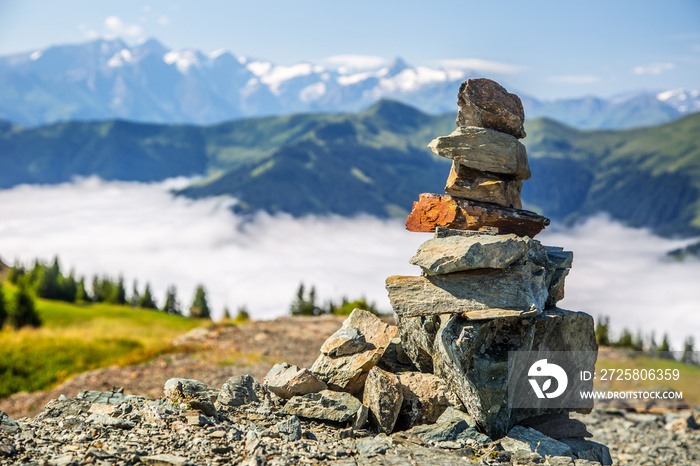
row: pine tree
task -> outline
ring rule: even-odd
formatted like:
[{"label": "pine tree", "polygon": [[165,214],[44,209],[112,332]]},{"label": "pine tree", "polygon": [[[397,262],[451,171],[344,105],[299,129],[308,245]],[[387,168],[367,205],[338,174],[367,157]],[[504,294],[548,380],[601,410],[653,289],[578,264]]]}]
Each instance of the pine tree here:
[{"label": "pine tree", "polygon": [[1,330],[3,326],[5,321],[6,320],[8,315],[7,311],[7,307],[5,299],[5,296],[2,287],[2,282],[0,282],[0,328]]},{"label": "pine tree", "polygon": [[696,358],[694,351],[694,339],[692,336],[688,336],[684,344],[684,348],[683,353],[681,358],[681,362],[691,365],[698,365],[700,362]]},{"label": "pine tree", "polygon": [[75,303],[82,303],[87,302],[90,300],[85,287],[85,280],[82,276],[77,284],[76,288]]},{"label": "pine tree", "polygon": [[249,313],[246,306],[245,305],[238,307],[236,318],[235,316],[234,323],[238,324],[247,322],[251,320],[250,317]]},{"label": "pine tree", "polygon": [[658,346],[655,339],[655,335],[653,331],[652,330],[650,337],[650,339],[648,348],[648,352],[652,357],[656,353]]},{"label": "pine tree", "polygon": [[229,320],[231,319],[231,315],[228,307],[226,305],[224,308],[223,315],[223,319],[225,320]]},{"label": "pine tree", "polygon": [[206,293],[204,289],[203,285],[199,284],[196,289],[194,299],[189,309],[190,313],[190,317],[196,318],[200,318],[211,319],[210,310],[207,302]]},{"label": "pine tree", "polygon": [[622,348],[628,348],[633,349],[634,345],[632,335],[629,330],[625,328],[622,333],[619,339],[614,346]]},{"label": "pine tree", "polygon": [[609,336],[609,317],[600,317],[595,328],[595,333],[597,342],[599,346],[611,346],[611,342]]},{"label": "pine tree", "polygon": [[19,281],[26,273],[24,266],[22,266],[18,259],[15,262],[14,266],[10,268],[7,277],[8,281],[13,284],[17,284]]},{"label": "pine tree", "polygon": [[92,302],[102,302],[104,299],[102,283],[96,275],[95,275],[92,280],[91,290],[92,294]]},{"label": "pine tree", "polygon": [[181,315],[181,311],[180,306],[177,300],[176,293],[176,288],[173,284],[166,290],[166,296],[164,305],[162,311],[168,314]]},{"label": "pine tree", "polygon": [[150,285],[147,283],[143,294],[140,299],[139,306],[146,309],[157,309],[157,306],[154,300],[150,289]]},{"label": "pine tree", "polygon": [[664,334],[662,342],[659,346],[657,350],[657,356],[661,358],[668,359],[675,359],[671,351],[670,345],[669,343],[667,334]]},{"label": "pine tree", "polygon": [[14,305],[9,317],[9,323],[17,329],[26,326],[38,327],[42,324],[36,310],[34,300],[25,286],[19,286],[14,299]]},{"label": "pine tree", "polygon": [[136,280],[134,280],[130,299],[130,303],[131,307],[137,307],[139,306],[140,298],[140,294],[138,290],[138,285]]},{"label": "pine tree", "polygon": [[37,265],[37,284],[35,289],[38,297],[49,299],[57,299],[59,296],[59,282],[60,266],[56,257],[51,267],[41,266],[43,265]]},{"label": "pine tree", "polygon": [[117,283],[112,285],[110,293],[107,301],[112,304],[117,304],[122,305],[126,304],[126,291],[124,285],[124,279],[120,276]]},{"label": "pine tree", "polygon": [[74,273],[72,270],[67,278],[59,274],[58,280],[59,290],[59,295],[58,299],[71,303],[76,302],[77,288],[77,283],[75,279]]},{"label": "pine tree", "polygon": [[315,287],[312,287],[309,293],[309,297],[307,299],[304,295],[305,288],[302,282],[298,289],[297,294],[290,307],[290,314],[296,316],[307,316],[318,315],[321,311],[316,305],[315,300],[316,294]]}]

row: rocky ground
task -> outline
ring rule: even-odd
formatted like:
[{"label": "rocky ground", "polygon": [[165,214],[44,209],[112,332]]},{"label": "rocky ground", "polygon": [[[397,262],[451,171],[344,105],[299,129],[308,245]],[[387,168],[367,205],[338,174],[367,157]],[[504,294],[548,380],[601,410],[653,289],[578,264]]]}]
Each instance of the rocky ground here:
[{"label": "rocky ground", "polygon": [[[287,318],[193,331],[174,342],[183,352],[158,356],[150,363],[138,366],[106,368],[79,375],[48,392],[16,395],[0,402],[0,409],[9,415],[0,420],[0,464],[258,464],[543,464],[598,464],[586,460],[557,457],[544,458],[535,452],[515,451],[505,442],[486,442],[457,428],[458,422],[444,423],[435,428],[377,435],[365,426],[353,428],[349,422],[327,423],[314,421],[285,412],[282,400],[256,389],[233,387],[232,396],[249,393],[239,405],[216,403],[216,411],[183,409],[183,405],[163,397],[164,383],[174,377],[196,379],[218,389],[235,375],[249,374],[260,381],[274,364],[283,361],[310,368],[324,341],[340,327],[344,318],[325,316],[316,318]],[[644,465],[700,465],[700,411],[637,412],[607,409],[573,417],[584,422],[596,441],[608,446],[615,464]]]}]

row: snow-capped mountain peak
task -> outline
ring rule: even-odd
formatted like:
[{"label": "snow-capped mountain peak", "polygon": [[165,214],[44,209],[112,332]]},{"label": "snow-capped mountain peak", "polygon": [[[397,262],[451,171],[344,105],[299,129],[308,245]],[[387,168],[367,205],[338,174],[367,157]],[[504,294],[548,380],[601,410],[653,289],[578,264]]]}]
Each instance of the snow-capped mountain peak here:
[{"label": "snow-capped mountain peak", "polygon": [[689,90],[682,88],[671,90],[659,93],[656,96],[657,99],[670,105],[678,109],[682,113],[688,113],[698,111],[700,110],[700,90]]},{"label": "snow-capped mountain peak", "polygon": [[[267,60],[236,56],[225,49],[206,54],[194,49],[171,50],[153,38],[131,46],[119,39],[99,39],[86,43],[51,47],[0,58],[0,119],[31,125],[61,120],[122,118],[140,121],[207,124],[235,118],[314,111],[338,112],[359,111],[384,98],[397,100],[431,113],[454,112],[456,92],[461,82],[474,75],[467,68],[443,62],[440,67],[414,66],[397,57],[389,64],[381,57],[357,55],[336,55],[319,61],[277,65]],[[611,99],[569,99],[565,101],[546,102],[521,94],[528,118],[547,116],[580,127],[616,127],[658,123],[700,109],[700,96],[697,90],[677,89],[659,93],[633,93]]]}]

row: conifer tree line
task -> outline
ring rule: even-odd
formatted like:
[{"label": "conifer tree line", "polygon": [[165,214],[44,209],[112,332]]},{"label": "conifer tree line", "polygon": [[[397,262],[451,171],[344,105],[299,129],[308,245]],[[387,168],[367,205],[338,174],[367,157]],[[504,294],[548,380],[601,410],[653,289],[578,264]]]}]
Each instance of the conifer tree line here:
[{"label": "conifer tree line", "polygon": [[[72,270],[67,276],[62,271],[57,257],[49,264],[36,260],[31,267],[26,267],[18,262],[8,270],[7,281],[17,286],[18,291],[15,298],[20,297],[24,300],[33,300],[32,295],[43,299],[56,300],[79,304],[90,303],[105,303],[119,305],[126,305],[136,308],[159,310],[169,314],[184,315],[183,308],[177,297],[177,291],[174,285],[168,287],[163,305],[160,308],[148,282],[143,289],[139,288],[137,281],[133,282],[130,293],[127,292],[123,276],[115,280],[107,276],[99,277],[95,275],[88,285],[83,277],[77,278]],[[188,310],[189,317],[211,319],[211,313],[207,300],[205,288],[201,284],[196,286],[194,299]],[[0,329],[6,318],[11,318],[2,294],[0,294]],[[27,325],[39,325],[38,316],[36,319],[26,318]]]},{"label": "conifer tree line", "polygon": [[[664,334],[662,338],[661,343],[657,344],[655,336],[653,332],[647,337],[643,337],[639,331],[634,335],[626,328],[624,328],[617,339],[611,337],[609,329],[609,317],[600,317],[596,323],[595,330],[597,343],[601,346],[613,347],[623,349],[646,352],[650,356],[675,360],[674,351],[669,342],[668,335]],[[700,361],[697,357],[695,353],[693,336],[688,336],[685,341],[683,346],[683,350],[680,356],[677,360],[686,364],[700,365]]]},{"label": "conifer tree line", "polygon": [[356,300],[350,301],[347,297],[343,297],[339,303],[329,300],[322,304],[317,303],[315,286],[311,286],[307,293],[305,285],[301,283],[293,300],[290,306],[290,314],[294,316],[315,316],[324,314],[345,315],[349,315],[353,310],[357,308],[368,311],[376,315],[381,315],[374,303],[368,303],[364,297]]}]

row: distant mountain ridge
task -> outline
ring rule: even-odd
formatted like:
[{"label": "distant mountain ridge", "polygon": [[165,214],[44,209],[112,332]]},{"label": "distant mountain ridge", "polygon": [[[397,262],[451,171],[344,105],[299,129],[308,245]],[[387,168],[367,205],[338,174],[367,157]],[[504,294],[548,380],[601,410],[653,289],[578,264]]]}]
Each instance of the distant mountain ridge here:
[{"label": "distant mountain ridge", "polygon": [[[205,175],[179,193],[194,198],[223,195],[237,199],[236,209],[240,212],[286,212],[297,216],[310,214],[351,216],[364,213],[381,217],[405,217],[420,192],[442,193],[449,170],[449,162],[432,154],[426,146],[434,137],[448,134],[455,128],[452,115],[432,116],[397,102],[383,100],[360,113],[336,114],[314,113],[238,120],[210,126],[142,124],[123,121],[57,123],[35,128],[25,128],[0,122],[0,189],[24,183],[57,183],[70,181],[74,177],[95,175],[108,180],[154,181],[176,176]],[[700,112],[656,127],[613,131],[581,131],[548,119],[526,121],[528,136],[525,140],[533,176],[523,184],[524,206],[562,222],[606,212],[616,219],[636,227],[646,227],[668,236],[692,236],[700,233]]]},{"label": "distant mountain ridge", "polygon": [[[174,51],[152,39],[131,47],[119,39],[109,40],[99,39],[88,43],[56,46],[22,54],[0,57],[0,118],[22,125],[38,125],[60,121],[120,119],[154,123],[211,124],[248,117],[309,112],[358,112],[385,97],[396,100],[433,114],[454,111],[457,88],[466,78],[482,76],[470,70],[412,66],[399,59],[386,66],[357,71],[305,63],[280,67],[266,61],[240,58],[224,51],[207,54],[194,50]],[[700,110],[700,92],[680,89],[654,93],[638,93],[609,99],[589,98],[544,101],[521,94],[528,118],[549,117],[578,128],[624,128],[660,124]]]}]

